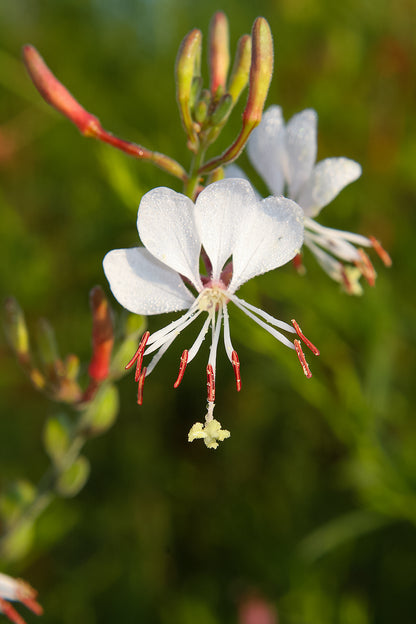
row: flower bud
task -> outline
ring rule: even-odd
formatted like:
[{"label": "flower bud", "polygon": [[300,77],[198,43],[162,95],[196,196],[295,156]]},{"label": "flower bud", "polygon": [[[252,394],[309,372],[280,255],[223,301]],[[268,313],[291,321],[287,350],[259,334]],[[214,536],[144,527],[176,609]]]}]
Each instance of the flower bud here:
[{"label": "flower bud", "polygon": [[107,378],[109,373],[109,368],[114,339],[111,311],[104,293],[100,286],[95,286],[90,293],[90,305],[93,319],[92,338],[92,342],[93,352],[91,361],[88,369],[89,375],[94,381],[100,382]]},{"label": "flower bud", "polygon": [[248,100],[243,115],[243,123],[242,128],[237,138],[232,145],[219,156],[205,163],[197,172],[201,175],[208,173],[235,160],[243,150],[252,131],[260,122],[265,101],[271,80],[273,68],[273,43],[270,28],[265,18],[259,17],[254,21],[252,32],[252,45]]},{"label": "flower bud", "polygon": [[219,11],[215,13],[211,21],[210,28],[209,48],[210,50],[209,56],[210,74],[210,87],[212,95],[215,96],[219,87],[224,93],[230,61],[229,46],[229,36],[228,21],[224,13]]},{"label": "flower bud", "polygon": [[233,97],[227,93],[222,96],[215,108],[215,109],[210,118],[211,125],[215,126],[219,124],[224,122],[231,110],[233,105]]},{"label": "flower bud", "polygon": [[78,128],[83,135],[88,136],[95,136],[101,131],[101,124],[97,118],[83,108],[66,88],[53,74],[48,67],[41,56],[32,45],[25,45],[23,48],[23,59],[27,70],[35,86],[44,99],[57,110],[70,119]]},{"label": "flower bud", "polygon": [[199,99],[203,83],[202,77],[200,76],[195,76],[192,81],[190,97],[190,106],[191,110],[194,108],[195,104]]},{"label": "flower bud", "polygon": [[252,129],[260,123],[264,106],[271,80],[273,71],[273,40],[268,22],[262,17],[258,17],[254,23],[252,33],[252,55],[249,84],[249,94],[247,104],[243,116],[243,125],[248,124]]},{"label": "flower bud", "polygon": [[47,376],[50,376],[54,378],[58,375],[63,374],[63,365],[59,355],[55,334],[52,326],[47,319],[44,318],[39,320],[37,327],[37,344],[40,357],[45,367]]},{"label": "flower bud", "polygon": [[28,364],[30,359],[29,346],[29,340],[27,328],[24,315],[18,303],[12,296],[6,299],[4,306],[4,325],[6,336],[12,348],[22,364]]},{"label": "flower bud", "polygon": [[251,36],[246,34],[241,37],[238,43],[236,55],[227,91],[232,96],[234,103],[236,103],[247,84],[249,79],[251,60]]},{"label": "flower bud", "polygon": [[195,119],[199,124],[203,124],[206,121],[208,112],[208,105],[206,101],[204,100],[200,100],[196,105],[194,113]]},{"label": "flower bud", "polygon": [[176,92],[179,110],[184,128],[191,144],[195,145],[197,141],[191,114],[191,98],[193,81],[195,77],[199,75],[200,69],[200,62],[202,42],[202,33],[199,29],[194,29],[187,34],[182,42],[178,52],[175,68],[176,80]]}]

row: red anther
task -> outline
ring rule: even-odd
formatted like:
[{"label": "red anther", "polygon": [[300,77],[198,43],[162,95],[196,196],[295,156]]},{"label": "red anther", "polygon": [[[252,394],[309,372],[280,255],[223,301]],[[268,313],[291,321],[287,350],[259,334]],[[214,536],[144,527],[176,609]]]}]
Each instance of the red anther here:
[{"label": "red anther", "polygon": [[142,405],[143,401],[143,388],[147,369],[145,366],[142,371],[138,380],[138,386],[137,403],[138,405]]},{"label": "red anther", "polygon": [[137,349],[133,357],[132,358],[125,367],[126,370],[130,369],[135,363],[138,359],[141,353],[142,354],[143,354],[146,344],[150,336],[150,332],[146,331],[142,336],[141,340]]},{"label": "red anther", "polygon": [[13,607],[13,606],[4,599],[0,598],[0,613],[3,613],[9,620],[15,624],[26,624],[24,619],[20,615]]},{"label": "red anther", "polygon": [[305,268],[302,261],[302,254],[298,253],[292,260],[293,265],[296,270],[299,274],[304,274],[305,272]]},{"label": "red anther", "polygon": [[241,390],[241,385],[240,368],[240,364],[237,352],[234,350],[232,353],[232,364],[234,371],[236,382],[236,388],[238,392]]},{"label": "red anther", "polygon": [[370,259],[363,249],[359,247],[358,251],[361,261],[355,263],[356,265],[361,271],[364,277],[370,286],[374,286],[375,284],[376,272],[372,264]]},{"label": "red anther", "polygon": [[[43,609],[41,605],[34,599],[36,598],[30,597],[25,596],[23,597],[19,597],[19,600],[28,608],[37,615],[42,615],[43,613]],[[33,595],[37,596],[37,592]]]},{"label": "red anther", "polygon": [[138,381],[141,373],[143,361],[143,351],[141,351],[137,357],[135,375],[135,382],[139,382]]},{"label": "red anther", "polygon": [[307,378],[311,378],[312,374],[310,370],[308,365],[299,340],[295,339],[294,344],[298,358],[301,364],[304,373]]},{"label": "red anther", "polygon": [[316,356],[320,355],[320,352],[317,347],[313,345],[309,339],[305,337],[299,325],[294,318],[291,321],[294,327],[297,334],[306,345]]},{"label": "red anther", "polygon": [[187,365],[188,359],[188,350],[184,350],[181,357],[180,362],[180,366],[178,375],[177,379],[174,384],[174,388],[176,389],[180,384],[183,378],[185,370]]},{"label": "red anther", "polygon": [[379,241],[373,236],[370,236],[369,239],[370,240],[375,251],[378,255],[384,264],[385,266],[390,267],[392,264],[392,260],[390,256],[387,251],[383,248]]},{"label": "red anther", "polygon": [[207,395],[207,399],[210,403],[215,401],[215,380],[214,373],[212,365],[208,364],[207,367],[207,391],[208,389]]}]

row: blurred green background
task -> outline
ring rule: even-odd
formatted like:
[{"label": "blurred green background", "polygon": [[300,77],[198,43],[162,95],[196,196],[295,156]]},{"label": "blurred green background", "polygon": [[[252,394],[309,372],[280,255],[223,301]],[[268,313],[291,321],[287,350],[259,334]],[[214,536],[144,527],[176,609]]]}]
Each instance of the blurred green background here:
[{"label": "blurred green background", "polygon": [[[307,275],[300,278],[289,265],[243,286],[240,296],[282,319],[295,318],[321,351],[320,359],[308,358],[315,376],[306,381],[294,356],[236,310],[231,310],[233,341],[242,362],[243,391],[237,396],[232,369],[223,353],[219,356],[216,415],[232,435],[215,452],[185,438],[191,425],[204,416],[206,351],[202,350],[177,391],[172,390],[181,351],[192,341],[193,331],[184,334],[146,384],[144,406],[137,408],[131,375],[121,382],[121,412],[114,427],[85,448],[92,467],[89,481],[76,499],[55,501],[36,524],[33,545],[22,559],[2,563],[2,571],[28,579],[40,591],[45,623],[236,624],[238,605],[249,595],[262,595],[278,609],[281,624],[414,624],[416,609],[416,431],[413,401],[415,362],[416,103],[415,48],[416,9],[412,0],[347,0],[337,5],[329,0],[225,0],[221,5],[180,0],[16,0],[0,3],[0,292],[18,297],[32,329],[39,317],[47,316],[55,326],[62,353],[75,352],[88,363],[91,325],[87,294],[95,283],[107,288],[100,261],[108,250],[137,244],[136,212],[142,193],[158,185],[179,186],[166,174],[80,136],[76,129],[40,100],[20,61],[20,47],[28,41],[37,47],[55,73],[108,130],[172,156],[188,167],[189,161],[175,103],[173,69],[177,48],[185,33],[197,25],[207,36],[210,17],[217,8],[225,11],[230,21],[232,49],[259,13],[268,19],[275,39],[275,72],[267,103],[281,103],[286,118],[309,106],[319,113],[319,158],[342,155],[361,162],[364,174],[321,213],[322,224],[378,237],[394,258],[390,271],[373,257],[379,275],[375,289],[366,287],[363,298],[348,298],[306,255]],[[40,440],[46,417],[61,410],[35,391],[18,367],[2,335],[0,345],[1,418],[0,489],[18,477],[37,482],[49,465]],[[219,143],[224,148],[240,129],[237,110]],[[149,320],[151,330],[166,324],[164,317]],[[121,308],[111,299],[117,319],[123,318]]]}]

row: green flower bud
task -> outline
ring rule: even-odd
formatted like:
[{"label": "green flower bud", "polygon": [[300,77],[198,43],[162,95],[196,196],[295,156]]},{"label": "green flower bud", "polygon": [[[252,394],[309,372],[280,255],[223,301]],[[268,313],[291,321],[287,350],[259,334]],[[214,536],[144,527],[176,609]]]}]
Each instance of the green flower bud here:
[{"label": "green flower bud", "polygon": [[30,359],[29,346],[29,340],[27,328],[24,315],[18,303],[12,296],[6,299],[4,306],[4,327],[7,339],[11,347],[18,357],[22,364],[28,364]]},{"label": "green flower bud", "polygon": [[251,60],[251,36],[246,34],[241,37],[238,43],[235,59],[227,91],[232,96],[234,103],[236,103],[247,84],[249,79]]},{"label": "green flower bud", "polygon": [[252,129],[260,123],[264,106],[271,80],[273,71],[273,43],[272,36],[268,22],[262,17],[258,17],[254,23],[252,33],[252,55],[249,84],[249,94],[247,104],[243,116],[243,124],[248,126]]},{"label": "green flower bud", "polygon": [[191,97],[193,81],[195,77],[199,75],[200,69],[200,59],[202,43],[202,33],[199,29],[194,29],[186,35],[179,49],[175,66],[177,100],[183,126],[191,144],[195,148],[197,141],[197,137],[193,125],[191,113]]},{"label": "green flower bud", "polygon": [[224,13],[218,11],[212,18],[210,26],[209,47],[210,89],[213,96],[217,95],[218,89],[222,89],[222,93],[224,93],[230,61],[229,44],[229,36],[228,21]]},{"label": "green flower bud", "polygon": [[229,114],[233,106],[233,100],[232,96],[228,93],[222,96],[210,117],[210,123],[214,126],[223,123]]}]

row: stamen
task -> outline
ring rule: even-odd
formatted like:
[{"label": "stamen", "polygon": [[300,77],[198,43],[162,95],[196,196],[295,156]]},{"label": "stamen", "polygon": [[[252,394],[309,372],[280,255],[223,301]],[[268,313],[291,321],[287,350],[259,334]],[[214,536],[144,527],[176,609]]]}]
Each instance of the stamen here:
[{"label": "stamen", "polygon": [[126,371],[132,367],[139,357],[141,353],[143,353],[145,347],[148,340],[150,336],[150,332],[146,331],[142,336],[141,340],[137,349],[133,357],[128,363],[125,367]]},{"label": "stamen", "polygon": [[387,251],[383,248],[379,241],[373,236],[370,236],[369,239],[370,240],[375,251],[378,255],[384,264],[385,266],[390,267],[392,264],[392,260],[390,256]]},{"label": "stamen", "polygon": [[360,256],[361,262],[355,262],[356,266],[361,270],[364,277],[371,287],[375,285],[376,272],[372,264],[370,259],[363,249],[359,248],[358,252]]},{"label": "stamen", "polygon": [[296,332],[301,339],[316,356],[320,355],[320,352],[302,332],[302,331],[299,325],[294,318],[291,321],[294,327]]},{"label": "stamen", "polygon": [[302,256],[299,252],[292,260],[293,265],[295,269],[300,275],[304,275],[306,272],[305,268],[302,261]]},{"label": "stamen", "polygon": [[[190,314],[184,315],[180,320],[180,324],[171,323],[170,325],[160,330],[151,336],[145,355],[148,355],[157,350],[168,341],[172,341],[201,314],[201,310],[195,311],[195,310]],[[168,332],[167,328],[171,328]],[[154,338],[158,335],[157,339]]]},{"label": "stamen", "polygon": [[180,362],[180,366],[178,375],[177,379],[174,384],[174,388],[176,389],[180,384],[184,376],[184,373],[187,365],[188,359],[188,350],[184,350],[181,357]]},{"label": "stamen", "polygon": [[0,613],[3,613],[9,620],[15,624],[25,624],[25,622],[18,612],[14,609],[12,605],[5,600],[0,597],[0,609],[1,609]]},{"label": "stamen", "polygon": [[[250,310],[265,320],[272,325],[289,332],[294,333],[292,326],[285,322],[275,318],[266,312],[259,308],[239,298],[235,295],[229,298],[238,306],[237,302],[242,306]],[[243,311],[247,313],[245,309]]]},{"label": "stamen", "polygon": [[240,364],[237,352],[234,350],[232,353],[232,364],[234,371],[236,382],[236,388],[238,392],[241,390],[241,385],[240,368]]},{"label": "stamen", "polygon": [[352,284],[348,276],[344,266],[342,265],[341,273],[341,277],[347,294],[353,294],[353,289]]},{"label": "stamen", "polygon": [[138,386],[137,403],[138,405],[142,405],[143,401],[143,388],[147,369],[145,366],[142,371],[138,380]]},{"label": "stamen", "polygon": [[135,375],[135,382],[138,382],[141,372],[142,365],[143,361],[143,352],[141,352],[138,357],[137,359]]},{"label": "stamen", "polygon": [[311,378],[312,374],[310,370],[308,365],[299,340],[295,339],[294,344],[298,358],[301,364],[304,373],[307,378]]},{"label": "stamen", "polygon": [[207,399],[209,403],[213,403],[215,400],[215,380],[213,368],[211,364],[207,364],[207,391],[208,389],[207,395]]}]

